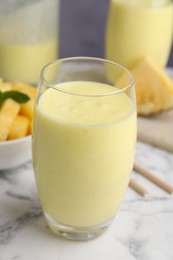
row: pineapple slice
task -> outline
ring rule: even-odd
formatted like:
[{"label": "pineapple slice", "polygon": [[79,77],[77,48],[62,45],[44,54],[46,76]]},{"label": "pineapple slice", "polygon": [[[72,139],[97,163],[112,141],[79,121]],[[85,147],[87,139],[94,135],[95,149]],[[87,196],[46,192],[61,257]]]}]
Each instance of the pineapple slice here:
[{"label": "pineapple slice", "polygon": [[36,92],[36,88],[32,86],[19,82],[5,82],[1,77],[0,80],[0,92],[4,92],[12,90],[21,92],[28,95],[31,99],[25,103],[20,104],[10,98],[6,98],[5,101],[2,98],[2,107],[0,107],[0,142],[3,141],[17,139],[32,134],[32,129],[33,115]]},{"label": "pineapple slice", "polygon": [[0,91],[3,92],[9,91],[12,90],[12,84],[9,82],[5,82],[1,81],[1,77],[0,79]]},{"label": "pineapple slice", "polygon": [[30,99],[29,101],[23,104],[21,104],[20,114],[26,117],[31,120],[33,120],[34,106],[35,101],[34,99]]},{"label": "pineapple slice", "polygon": [[33,120],[30,120],[29,122],[28,129],[27,135],[28,133],[28,135],[32,135],[33,124]]},{"label": "pineapple slice", "polygon": [[34,98],[35,98],[36,94],[36,88],[32,86],[19,82],[13,82],[12,85],[13,89],[21,92],[28,95],[31,99]]},{"label": "pineapple slice", "polygon": [[153,60],[148,58],[149,59],[145,59],[139,63],[136,67],[132,69],[132,73],[134,76],[136,88],[137,104],[137,106],[138,114],[145,115],[153,114],[173,108],[173,81],[162,68],[157,65]]},{"label": "pineapple slice", "polygon": [[20,115],[27,117],[28,119],[32,121],[33,119],[34,106],[36,93],[36,88],[33,88],[35,87],[23,83],[17,82],[13,82],[12,85],[13,85],[13,89],[21,92],[28,95],[30,98],[31,99],[27,102],[23,104],[21,104]]},{"label": "pineapple slice", "polygon": [[[135,65],[131,70],[134,77],[136,89],[137,107],[137,111],[139,115],[145,115],[145,116],[157,113],[173,108],[173,81],[169,75],[158,65],[152,59],[147,57]],[[124,77],[121,77],[119,84],[125,80]]]},{"label": "pineapple slice", "polygon": [[17,115],[10,129],[8,137],[8,140],[12,140],[16,139],[21,138],[27,135],[28,131],[29,123],[29,119],[23,116],[19,115]]},{"label": "pineapple slice", "polygon": [[7,140],[8,134],[9,136],[10,129],[16,117],[20,110],[20,104],[19,104],[15,101],[11,99],[7,99],[3,104],[3,105],[0,111],[0,141],[4,141]]}]

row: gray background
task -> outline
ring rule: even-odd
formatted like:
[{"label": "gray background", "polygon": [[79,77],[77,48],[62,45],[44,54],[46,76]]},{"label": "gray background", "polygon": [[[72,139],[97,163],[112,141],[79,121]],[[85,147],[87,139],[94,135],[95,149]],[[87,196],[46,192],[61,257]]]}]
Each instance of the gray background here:
[{"label": "gray background", "polygon": [[[60,40],[60,57],[79,56],[87,56],[104,57],[104,40],[105,26],[107,15],[108,10],[109,0],[61,0],[60,11],[60,30],[59,34]],[[173,66],[173,47],[168,64],[168,66]]]}]

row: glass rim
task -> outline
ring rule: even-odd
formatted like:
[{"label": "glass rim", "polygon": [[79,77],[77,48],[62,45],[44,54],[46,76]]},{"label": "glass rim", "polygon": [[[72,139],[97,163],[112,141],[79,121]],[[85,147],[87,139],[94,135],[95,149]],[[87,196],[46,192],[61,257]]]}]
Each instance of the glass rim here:
[{"label": "glass rim", "polygon": [[[102,58],[93,57],[87,56],[75,56],[73,57],[61,58],[50,62],[43,67],[40,74],[40,79],[49,87],[61,92],[68,94],[77,96],[92,97],[96,97],[111,96],[123,93],[132,87],[134,87],[134,78],[132,74],[129,69],[128,69],[122,65],[113,61]],[[124,87],[120,88],[122,89],[116,89],[115,87],[115,91],[106,93],[98,94],[85,94],[81,93],[73,92],[60,88],[57,87],[57,85],[62,83],[66,83],[66,81],[64,82],[57,83],[56,86],[50,82],[45,78],[44,74],[48,68],[59,63],[70,61],[74,61],[72,60],[81,61],[95,61],[97,62],[110,64],[121,69],[122,69],[122,71],[126,72],[129,78],[129,84]],[[108,83],[97,82],[97,83],[106,84]],[[86,80],[79,80],[82,81],[88,81]],[[74,79],[73,82],[75,81]]]}]

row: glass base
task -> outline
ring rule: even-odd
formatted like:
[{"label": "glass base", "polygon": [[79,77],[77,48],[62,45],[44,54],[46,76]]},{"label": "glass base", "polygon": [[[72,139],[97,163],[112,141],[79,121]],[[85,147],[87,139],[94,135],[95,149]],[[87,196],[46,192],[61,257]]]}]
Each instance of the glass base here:
[{"label": "glass base", "polygon": [[96,238],[103,234],[111,224],[113,220],[112,219],[108,221],[103,224],[97,226],[85,227],[76,227],[65,225],[53,219],[45,212],[44,212],[48,225],[53,232],[54,233],[62,237],[70,240],[83,241],[91,240]]}]

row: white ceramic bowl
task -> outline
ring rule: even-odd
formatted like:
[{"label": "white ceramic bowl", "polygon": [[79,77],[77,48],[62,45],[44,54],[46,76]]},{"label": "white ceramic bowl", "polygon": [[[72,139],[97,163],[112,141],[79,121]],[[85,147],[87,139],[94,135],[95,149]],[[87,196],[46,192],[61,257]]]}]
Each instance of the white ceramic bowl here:
[{"label": "white ceramic bowl", "polygon": [[31,160],[32,156],[31,155],[31,136],[26,136],[26,137],[14,140],[2,142],[0,142],[0,170],[2,170],[14,168],[19,166],[25,163],[30,160]]}]

